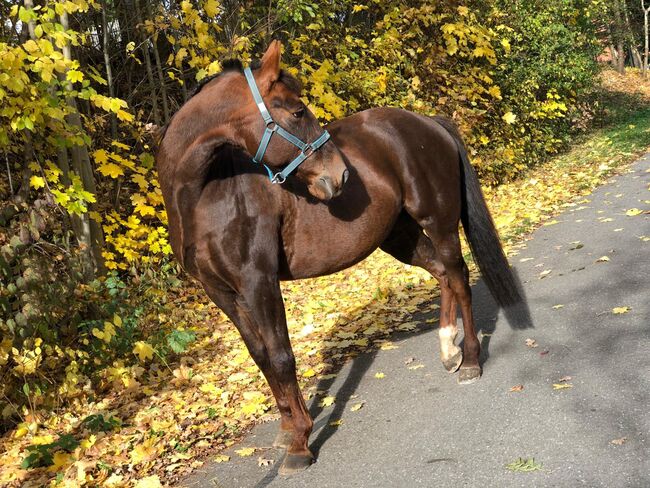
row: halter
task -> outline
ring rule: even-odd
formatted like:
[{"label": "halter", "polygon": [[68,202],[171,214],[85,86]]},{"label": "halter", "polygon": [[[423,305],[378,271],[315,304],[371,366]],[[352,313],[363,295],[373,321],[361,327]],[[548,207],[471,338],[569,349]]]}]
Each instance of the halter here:
[{"label": "halter", "polygon": [[[261,96],[250,68],[247,67],[243,70],[254,99],[266,124],[266,127],[261,140],[256,155],[251,159],[256,163],[261,163],[266,169],[272,184],[280,184],[284,183],[286,179],[295,169],[320,148],[329,140],[330,135],[326,130],[316,139],[310,143],[306,143],[297,137],[287,131],[275,122],[269,112]],[[262,162],[265,153],[272,136],[275,132],[300,150],[300,154],[295,158],[281,171],[274,174],[270,168]]]}]

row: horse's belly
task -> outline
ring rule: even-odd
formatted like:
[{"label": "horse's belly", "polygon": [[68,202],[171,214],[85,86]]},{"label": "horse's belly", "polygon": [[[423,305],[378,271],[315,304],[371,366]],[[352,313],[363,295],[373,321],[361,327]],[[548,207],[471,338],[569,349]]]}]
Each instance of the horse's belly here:
[{"label": "horse's belly", "polygon": [[287,267],[281,275],[281,279],[299,279],[326,275],[349,267],[362,260],[379,247],[391,230],[400,210],[399,203],[390,199],[378,199],[369,203],[355,215],[348,206],[346,213],[337,213],[337,206],[311,205],[305,211],[308,215],[303,214],[296,225],[292,226],[290,234],[286,235],[284,244],[287,261]]}]

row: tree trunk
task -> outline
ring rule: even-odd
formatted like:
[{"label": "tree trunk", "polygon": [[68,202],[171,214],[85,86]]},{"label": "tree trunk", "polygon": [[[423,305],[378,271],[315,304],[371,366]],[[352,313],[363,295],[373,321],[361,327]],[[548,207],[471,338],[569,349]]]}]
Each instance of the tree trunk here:
[{"label": "tree trunk", "polygon": [[624,45],[622,41],[619,41],[617,48],[618,55],[617,62],[617,70],[619,74],[624,75],[625,73],[625,54]]},{"label": "tree trunk", "polygon": [[643,10],[643,39],[644,43],[643,54],[643,77],[647,79],[648,77],[648,15],[650,15],[650,7],[646,8],[645,4],[645,0],[641,0],[641,7]]},{"label": "tree trunk", "polygon": [[[158,34],[154,33],[151,39],[154,58],[157,73],[160,85],[161,94],[163,109],[163,115],[165,124],[169,121],[170,117],[167,90],[163,73],[161,61],[158,48]],[[151,6],[148,0],[145,0],[145,3],[147,14],[150,20],[154,18],[152,13]]]},{"label": "tree trunk", "polygon": [[[115,93],[109,49],[109,38],[107,16],[107,8],[108,8],[106,0],[102,0],[101,3],[102,38],[102,47],[109,93],[110,98],[115,98]],[[114,140],[117,139],[117,119],[115,114],[111,113],[110,116],[111,136]]]},{"label": "tree trunk", "polygon": [[[157,126],[161,126],[161,119],[159,111],[151,62],[149,54],[149,40],[145,35],[141,33],[140,38],[143,56],[145,61],[145,66],[149,85],[151,93],[152,106],[154,122]],[[135,8],[138,24],[142,25],[142,14],[139,0],[135,0]]]},{"label": "tree trunk", "polygon": [[[84,256],[85,266],[84,275],[87,280],[91,280],[96,276],[96,272],[103,273],[105,269],[101,252],[104,244],[101,226],[95,220],[90,218],[88,211],[79,216],[77,239]],[[71,148],[73,169],[79,176],[86,191],[96,194],[96,187],[88,150],[85,145],[76,145]],[[67,96],[67,103],[73,110],[67,117],[67,122],[81,132],[83,128],[80,116],[77,109],[76,99],[72,96]],[[70,61],[72,57],[70,44],[66,44],[62,49],[65,60]],[[61,24],[65,30],[69,29],[68,15],[64,12],[60,17]],[[67,82],[65,88],[68,92],[72,92],[72,84]],[[93,206],[89,204],[87,209],[91,210]]]}]

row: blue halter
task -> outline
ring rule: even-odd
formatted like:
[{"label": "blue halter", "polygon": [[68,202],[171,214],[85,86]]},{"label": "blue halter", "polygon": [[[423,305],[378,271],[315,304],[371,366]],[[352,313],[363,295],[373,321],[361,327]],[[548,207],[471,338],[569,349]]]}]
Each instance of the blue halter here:
[{"label": "blue halter", "polygon": [[[273,119],[265,105],[254,79],[251,69],[247,67],[243,70],[254,99],[266,124],[266,127],[258,148],[257,152],[253,159],[254,163],[262,163],[267,170],[271,183],[276,184],[282,184],[293,171],[309,157],[326,143],[330,139],[330,134],[325,130],[317,139],[310,143],[306,143],[277,124]],[[273,174],[272,170],[265,164],[262,161],[272,136],[275,132],[300,150],[300,154],[295,158],[280,172]]]}]

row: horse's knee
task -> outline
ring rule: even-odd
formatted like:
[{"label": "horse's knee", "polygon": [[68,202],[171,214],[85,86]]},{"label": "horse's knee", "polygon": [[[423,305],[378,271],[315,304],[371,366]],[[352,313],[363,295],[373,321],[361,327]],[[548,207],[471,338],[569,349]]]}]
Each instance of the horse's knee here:
[{"label": "horse's knee", "polygon": [[270,360],[271,366],[278,376],[280,378],[286,379],[288,377],[295,376],[295,369],[296,367],[295,358],[292,352],[284,350],[279,350],[277,351],[273,351],[270,356]]}]

